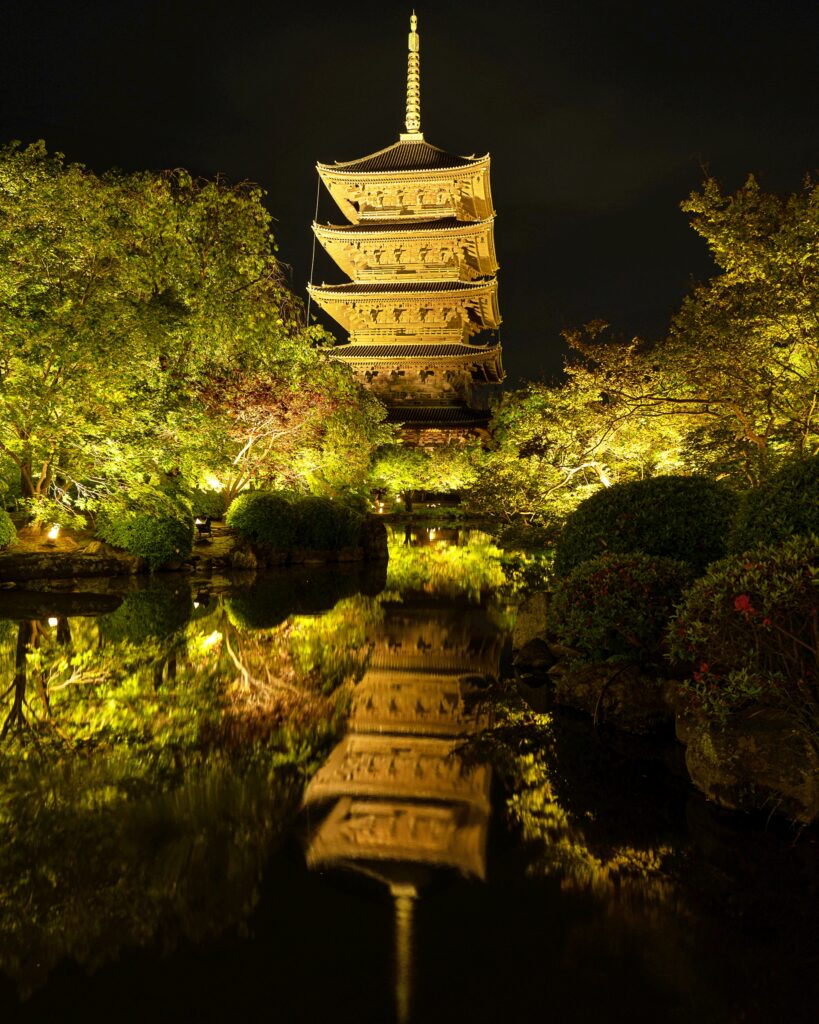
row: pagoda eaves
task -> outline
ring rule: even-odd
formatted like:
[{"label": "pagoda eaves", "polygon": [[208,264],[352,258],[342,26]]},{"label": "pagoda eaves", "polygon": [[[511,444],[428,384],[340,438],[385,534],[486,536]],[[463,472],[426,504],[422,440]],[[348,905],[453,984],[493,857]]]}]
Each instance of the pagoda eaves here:
[{"label": "pagoda eaves", "polygon": [[[418,143],[397,142],[392,147],[356,161],[338,164],[316,164],[321,179],[345,216],[353,223],[371,220],[424,220],[451,216],[463,220],[481,220],[494,216],[489,175],[491,157],[465,158],[443,154],[446,158],[431,158],[426,166],[400,166],[419,162],[410,151],[417,149]],[[424,144],[424,149],[444,154],[444,150]]]},{"label": "pagoda eaves", "polygon": [[496,274],[498,266],[494,242],[494,218],[468,222],[447,219],[395,224],[362,222],[357,225],[313,225],[313,230],[320,243],[340,268],[355,281],[370,279],[377,280],[398,279],[412,276],[467,281]]},{"label": "pagoda eaves", "polygon": [[501,322],[497,301],[497,280],[471,282],[447,281],[353,282],[349,284],[310,286],[310,294],[350,335],[350,340],[389,341],[396,339],[427,341],[432,339],[465,341],[482,330],[497,328]]}]

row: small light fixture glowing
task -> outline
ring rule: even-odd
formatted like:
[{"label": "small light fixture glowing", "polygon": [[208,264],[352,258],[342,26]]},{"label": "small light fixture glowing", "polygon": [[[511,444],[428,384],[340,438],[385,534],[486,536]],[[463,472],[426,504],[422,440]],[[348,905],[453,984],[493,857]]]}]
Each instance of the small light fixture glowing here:
[{"label": "small light fixture glowing", "polygon": [[432,541],[434,540],[437,534],[437,530],[435,528],[431,528],[429,531],[429,540]]},{"label": "small light fixture glowing", "polygon": [[222,639],[222,634],[220,631],[216,630],[201,640],[201,646],[203,651],[208,650],[216,644]]},{"label": "small light fixture glowing", "polygon": [[60,620],[56,617],[49,617],[47,621],[50,627],[56,627]]},{"label": "small light fixture glowing", "polygon": [[205,481],[209,487],[215,491],[220,492],[224,489],[224,484],[212,473],[207,473],[205,476]]},{"label": "small light fixture glowing", "polygon": [[53,524],[47,535],[48,539],[53,541],[56,540],[60,532],[60,528],[59,524]]},{"label": "small light fixture glowing", "polygon": [[199,602],[195,600],[193,602],[193,607],[194,609],[198,609],[200,606],[200,602]]}]

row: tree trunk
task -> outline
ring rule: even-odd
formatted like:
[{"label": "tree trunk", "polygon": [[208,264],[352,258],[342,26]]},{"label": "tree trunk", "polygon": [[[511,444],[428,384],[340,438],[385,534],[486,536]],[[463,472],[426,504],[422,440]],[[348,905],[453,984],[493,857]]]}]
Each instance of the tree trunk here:
[{"label": "tree trunk", "polygon": [[20,464],[20,489],[22,498],[32,498],[36,496],[36,490],[33,478],[32,460],[30,453],[23,458]]}]

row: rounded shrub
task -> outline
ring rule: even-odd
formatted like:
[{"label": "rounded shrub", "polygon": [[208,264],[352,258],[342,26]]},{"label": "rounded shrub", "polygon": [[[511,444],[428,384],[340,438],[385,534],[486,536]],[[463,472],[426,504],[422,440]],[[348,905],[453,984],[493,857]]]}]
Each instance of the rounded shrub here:
[{"label": "rounded shrub", "polygon": [[629,554],[608,553],[583,563],[557,582],[549,608],[549,631],[559,642],[579,651],[584,661],[599,662],[613,659],[655,668],[661,664],[667,625],[684,591],[694,578],[693,567],[681,561],[656,557],[637,552]]},{"label": "rounded shrub", "polygon": [[192,550],[194,527],[192,514],[186,507],[163,495],[153,495],[149,506],[142,506],[125,502],[108,505],[101,510],[97,517],[96,532],[101,539],[134,555],[146,559],[151,569],[156,569],[170,562],[178,561],[188,556]]},{"label": "rounded shrub", "polygon": [[690,670],[688,689],[695,708],[717,718],[749,704],[762,703],[786,708],[799,714],[814,733],[819,732],[819,536],[795,536],[777,545],[760,546],[716,563],[690,588],[668,630],[670,655]]},{"label": "rounded shrub", "polygon": [[315,550],[334,550],[345,547],[351,547],[359,545],[363,518],[358,512],[327,498],[314,496],[308,496],[298,500],[296,506],[296,547]]},{"label": "rounded shrub", "polygon": [[742,495],[729,544],[731,552],[741,552],[761,544],[778,543],[793,535],[819,534],[819,455],[789,463],[784,466],[762,485]]},{"label": "rounded shrub", "polygon": [[725,554],[727,536],[735,512],[736,498],[732,491],[723,484],[701,477],[660,476],[649,479],[620,484],[598,491],[582,502],[567,518],[557,543],[554,568],[556,576],[566,576],[578,565],[607,551],[621,553],[640,551],[650,555],[685,561],[699,571]]},{"label": "rounded shrub", "polygon": [[281,551],[291,551],[294,545],[296,533],[296,513],[292,499],[281,492],[265,491],[249,491],[241,494],[234,499],[228,510],[226,518],[227,525],[246,540]]},{"label": "rounded shrub", "polygon": [[10,546],[16,539],[16,530],[10,516],[4,510],[0,509],[0,550]]}]

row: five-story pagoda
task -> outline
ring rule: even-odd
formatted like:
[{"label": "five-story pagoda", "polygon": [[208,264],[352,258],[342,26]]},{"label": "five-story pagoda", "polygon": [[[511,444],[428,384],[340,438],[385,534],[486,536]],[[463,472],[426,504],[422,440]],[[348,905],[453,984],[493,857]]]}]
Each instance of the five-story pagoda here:
[{"label": "five-story pagoda", "polygon": [[486,425],[486,386],[503,380],[500,343],[476,344],[472,339],[483,330],[496,330],[500,324],[488,156],[454,156],[426,142],[421,131],[419,41],[416,16],[413,12],[409,40],[406,130],[393,145],[360,159],[342,163],[316,165],[320,178],[350,223],[343,225],[312,225],[317,239],[351,281],[342,285],[309,285],[310,296],[349,333],[349,341],[330,350],[331,357],[345,361],[387,404],[391,421],[403,424],[406,434],[420,441],[434,441],[439,432],[468,432]]}]

